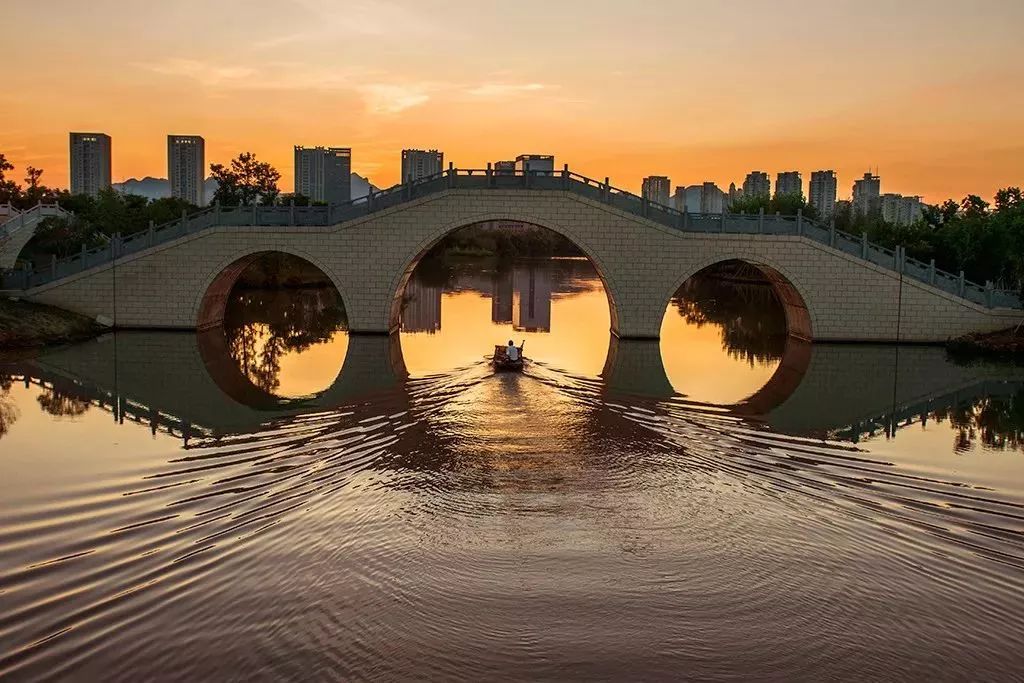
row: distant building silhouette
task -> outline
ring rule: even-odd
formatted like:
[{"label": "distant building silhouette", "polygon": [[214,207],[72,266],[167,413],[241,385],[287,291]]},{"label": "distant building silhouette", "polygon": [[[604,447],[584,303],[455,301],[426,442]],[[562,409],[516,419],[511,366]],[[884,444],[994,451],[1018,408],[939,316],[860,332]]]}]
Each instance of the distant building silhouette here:
[{"label": "distant building silhouette", "polygon": [[701,196],[700,203],[702,213],[722,213],[726,207],[726,194],[713,182],[704,182],[701,187]]},{"label": "distant building silhouette", "polygon": [[168,151],[167,155],[168,173],[171,196],[183,199],[196,206],[204,206],[206,202],[204,182],[205,158],[205,142],[201,136],[183,135],[167,135]]},{"label": "distant building silhouette", "polygon": [[401,313],[401,330],[405,332],[420,332],[433,333],[441,330],[441,302],[442,286],[427,285],[414,276],[409,279],[403,294],[403,305]]},{"label": "distant building silhouette", "polygon": [[815,208],[821,218],[827,219],[834,215],[837,198],[837,178],[834,170],[821,170],[812,172],[809,187],[809,204]]},{"label": "distant building silhouette", "polygon": [[787,195],[797,196],[803,199],[802,180],[800,171],[787,171],[785,172],[779,172],[776,179],[775,192],[776,197]]},{"label": "distant building silhouette", "polygon": [[671,189],[671,182],[669,178],[665,176],[649,176],[642,179],[642,196],[652,202],[668,206]]},{"label": "distant building silhouette", "polygon": [[752,171],[747,175],[743,185],[743,195],[746,197],[770,197],[770,180],[767,173],[760,171]]},{"label": "distant building silhouette", "polygon": [[553,283],[553,277],[550,269],[531,267],[521,267],[513,269],[513,305],[512,318],[513,328],[518,331],[537,332],[549,332],[551,321],[551,299]]},{"label": "distant building silhouette", "polygon": [[295,173],[294,192],[303,195],[314,201],[330,203],[343,203],[351,200],[351,149],[339,147],[310,147],[294,146],[294,169]]},{"label": "distant building silhouette", "polygon": [[522,171],[554,173],[554,156],[548,155],[525,154],[517,156],[516,161],[516,169]]},{"label": "distant building silhouette", "polygon": [[729,187],[728,196],[728,201],[730,205],[735,202],[743,196],[743,192],[742,188],[737,188],[736,184],[732,182]]},{"label": "distant building silhouette", "polygon": [[493,173],[497,175],[514,175],[516,170],[516,161],[512,160],[503,160],[494,162],[493,167]]},{"label": "distant building silhouette", "polygon": [[890,223],[904,226],[911,225],[923,218],[921,196],[904,196],[900,194],[888,193],[880,196],[880,204],[882,219]]},{"label": "distant building silhouette", "polygon": [[677,186],[672,199],[672,205],[678,210],[693,213],[720,213],[727,208],[727,195],[714,182],[708,181],[698,185],[684,186]]},{"label": "distant building silhouette", "polygon": [[404,149],[402,153],[401,170],[401,182],[404,183],[410,180],[416,180],[443,172],[444,154],[436,149],[432,150]]},{"label": "distant building silhouette", "polygon": [[880,176],[868,172],[863,175],[862,179],[855,181],[852,191],[852,209],[855,214],[865,215],[878,208],[880,197]]},{"label": "distant building silhouette", "polygon": [[101,133],[70,132],[70,190],[72,194],[97,195],[100,191],[111,187],[111,136]]}]

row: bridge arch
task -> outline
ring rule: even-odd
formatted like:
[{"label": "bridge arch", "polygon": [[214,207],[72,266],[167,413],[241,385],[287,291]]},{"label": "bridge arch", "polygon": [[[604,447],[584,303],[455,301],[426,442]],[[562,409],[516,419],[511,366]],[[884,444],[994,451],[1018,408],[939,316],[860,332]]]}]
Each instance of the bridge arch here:
[{"label": "bridge arch", "polygon": [[350,300],[342,282],[323,260],[305,251],[283,246],[275,245],[271,247],[259,247],[240,250],[228,257],[220,260],[217,265],[207,271],[202,280],[196,297],[193,303],[190,317],[198,331],[220,326],[223,322],[228,301],[232,290],[245,270],[263,256],[276,253],[289,255],[303,260],[320,270],[331,282],[341,298],[342,304],[347,307]]},{"label": "bridge arch", "polygon": [[757,269],[771,285],[783,308],[785,315],[788,335],[806,341],[811,341],[817,327],[816,312],[807,305],[807,297],[803,294],[806,290],[786,268],[762,254],[754,254],[743,252],[724,251],[693,262],[660,298],[663,310],[667,309],[671,299],[687,280],[711,266],[730,261],[740,261]]},{"label": "bridge arch", "polygon": [[387,313],[386,328],[392,332],[399,328],[403,294],[409,279],[424,256],[447,236],[463,228],[482,223],[494,221],[503,221],[521,223],[549,230],[567,239],[580,249],[593,265],[604,287],[608,301],[611,331],[618,332],[618,303],[621,297],[617,283],[609,275],[609,269],[592,245],[578,233],[556,222],[517,212],[487,212],[441,224],[431,231],[410,252],[390,284],[391,302]]}]

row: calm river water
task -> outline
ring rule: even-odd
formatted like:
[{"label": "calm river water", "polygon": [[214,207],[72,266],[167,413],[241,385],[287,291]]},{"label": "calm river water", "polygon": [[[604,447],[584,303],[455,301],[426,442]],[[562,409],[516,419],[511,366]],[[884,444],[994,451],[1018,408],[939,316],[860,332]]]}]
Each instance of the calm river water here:
[{"label": "calm river water", "polygon": [[[0,680],[479,679],[1014,679],[1024,668],[1024,370],[953,362],[939,348],[808,344],[786,339],[780,310],[769,289],[740,271],[690,282],[667,308],[661,342],[621,342],[610,336],[608,303],[599,279],[585,260],[555,259],[418,272],[407,287],[401,334],[392,338],[348,336],[332,289],[239,290],[223,331],[197,334],[125,332],[29,358],[8,358],[0,370]],[[484,356],[511,337],[532,361],[524,374],[492,374]]]}]

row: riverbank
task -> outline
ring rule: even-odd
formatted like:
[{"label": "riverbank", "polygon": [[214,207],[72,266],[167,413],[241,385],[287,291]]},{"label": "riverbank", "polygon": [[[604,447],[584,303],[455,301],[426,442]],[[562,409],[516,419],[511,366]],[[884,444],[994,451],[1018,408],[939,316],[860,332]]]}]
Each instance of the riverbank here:
[{"label": "riverbank", "polygon": [[95,337],[106,330],[89,318],[54,307],[3,298],[0,298],[0,350],[33,348],[80,341]]},{"label": "riverbank", "polygon": [[970,334],[954,339],[947,343],[947,348],[953,355],[965,357],[973,357],[1020,362],[1024,362],[1024,327],[1015,327],[994,332]]}]

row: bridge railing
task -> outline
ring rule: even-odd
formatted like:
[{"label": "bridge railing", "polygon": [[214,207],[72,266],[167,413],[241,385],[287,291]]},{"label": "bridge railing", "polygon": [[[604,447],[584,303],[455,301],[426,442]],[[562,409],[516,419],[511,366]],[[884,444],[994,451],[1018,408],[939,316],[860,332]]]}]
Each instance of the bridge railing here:
[{"label": "bridge railing", "polygon": [[995,289],[990,282],[983,286],[966,280],[962,274],[952,274],[906,256],[903,248],[890,249],[868,242],[865,236],[857,236],[815,222],[801,215],[743,214],[687,212],[649,200],[623,189],[612,186],[607,178],[602,182],[564,169],[559,171],[499,171],[495,169],[449,169],[439,173],[381,190],[349,202],[327,206],[211,206],[190,215],[124,237],[117,235],[107,244],[61,259],[54,259],[49,266],[32,272],[16,271],[5,274],[2,285],[3,289],[25,289],[68,276],[138,251],[216,226],[319,227],[336,225],[451,189],[564,191],[602,203],[673,229],[697,233],[788,235],[802,236],[984,306],[1022,308],[1017,292]]}]

